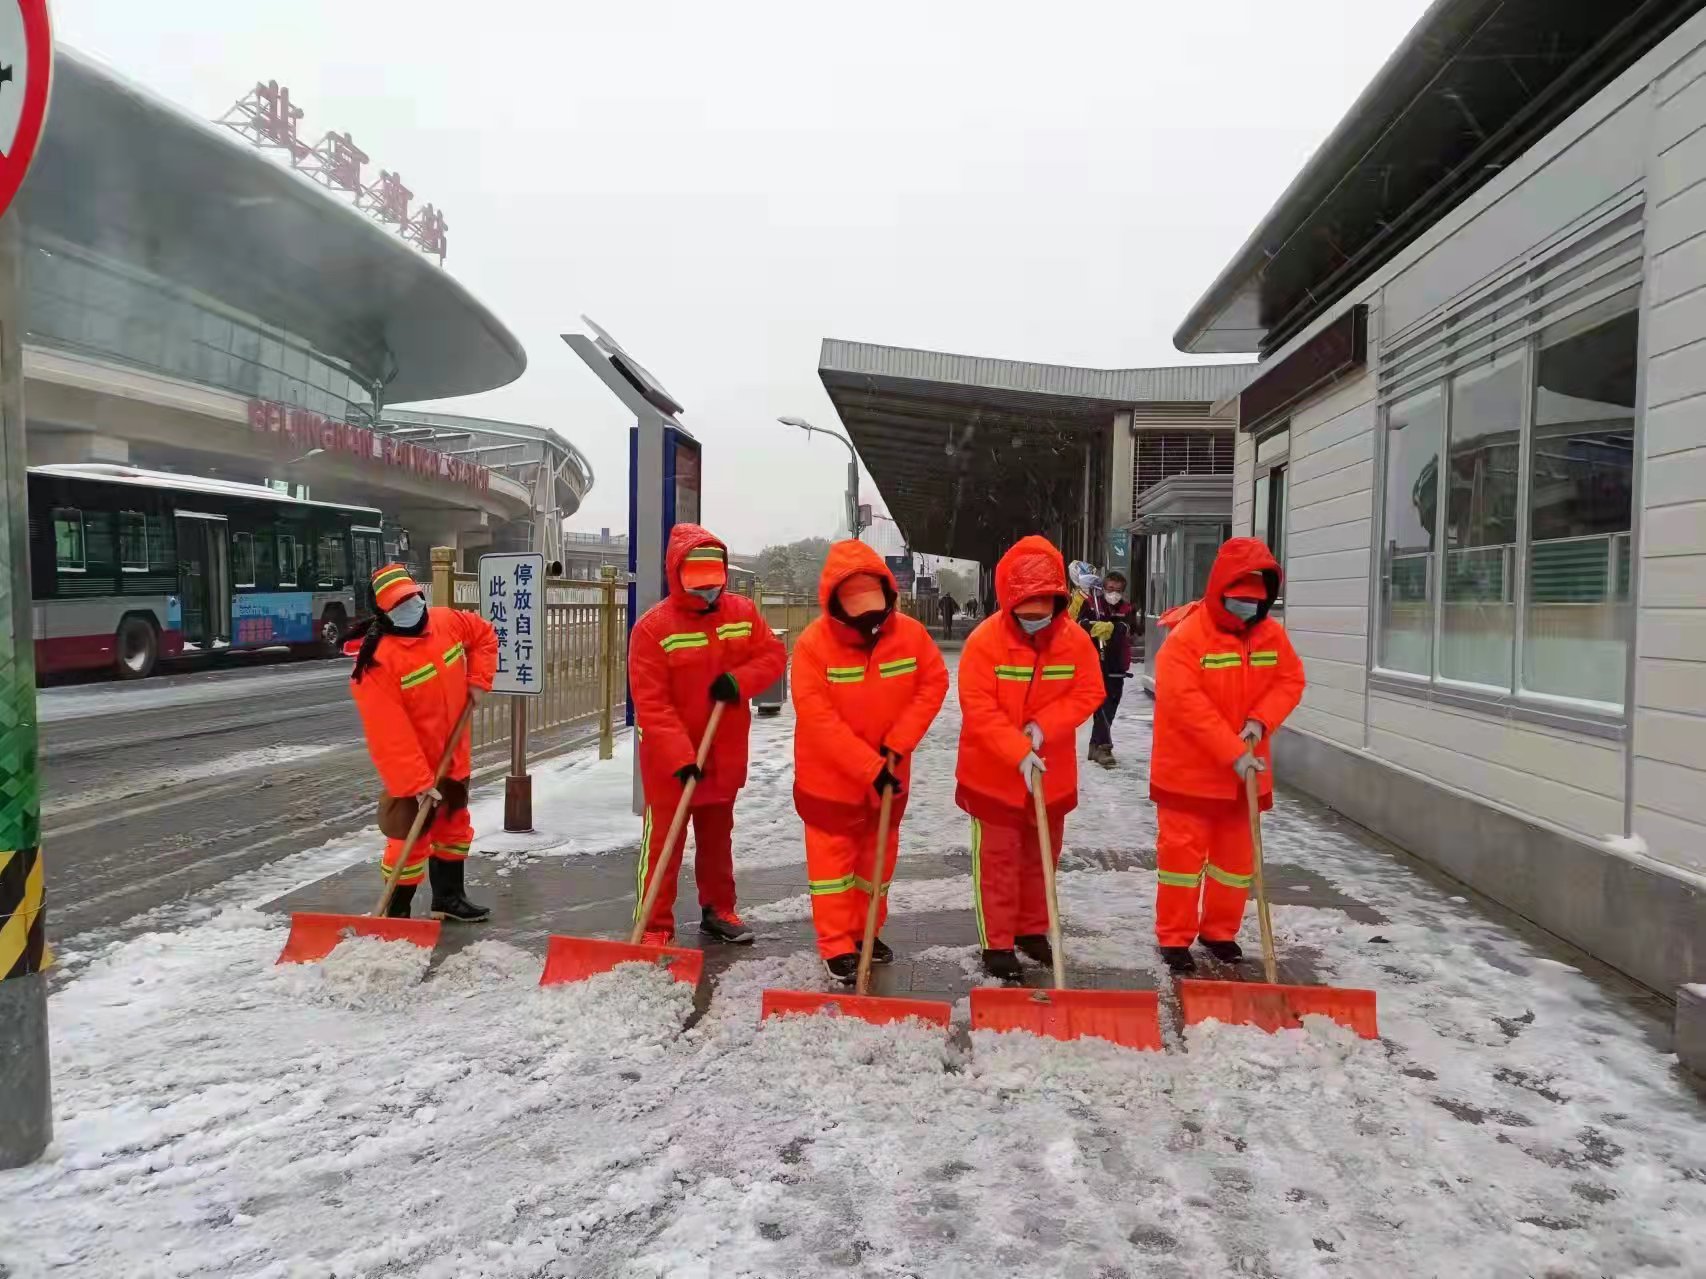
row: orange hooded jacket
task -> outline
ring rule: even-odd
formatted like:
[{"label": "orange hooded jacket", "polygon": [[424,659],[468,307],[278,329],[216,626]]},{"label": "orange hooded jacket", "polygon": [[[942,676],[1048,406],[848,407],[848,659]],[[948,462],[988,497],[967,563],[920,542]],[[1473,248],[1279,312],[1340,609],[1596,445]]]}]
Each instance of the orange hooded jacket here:
[{"label": "orange hooded jacket", "polygon": [[1107,697],[1095,642],[1062,610],[1036,637],[1025,634],[1012,617],[1012,606],[1037,595],[1054,595],[1065,605],[1068,591],[1063,558],[1049,540],[1035,535],[1022,538],[1000,559],[995,572],[998,611],[975,628],[965,642],[958,669],[962,724],[956,773],[958,806],[974,817],[1005,826],[1030,825],[1035,819],[1018,767],[1032,747],[1023,726],[1034,721],[1043,732],[1044,796],[1051,817],[1057,817],[1077,806],[1077,729]]},{"label": "orange hooded jacket", "polygon": [[837,588],[849,577],[863,572],[880,578],[891,609],[899,593],[893,575],[872,547],[846,539],[832,545],[818,584],[821,613],[800,635],[792,656],[790,688],[797,719],[795,731],[795,804],[804,822],[832,832],[860,824],[880,801],[872,785],[883,767],[882,746],[900,755],[902,788],[895,815],[897,821],[910,783],[911,756],[939,710],[948,689],[948,675],[943,659],[924,625],[898,612],[890,613],[872,645],[832,613],[832,601]]},{"label": "orange hooded jacket", "polygon": [[[1171,630],[1157,654],[1150,797],[1157,804],[1216,810],[1241,801],[1242,784],[1231,766],[1246,750],[1239,734],[1247,720],[1256,719],[1265,730],[1254,753],[1266,764],[1270,760],[1270,737],[1300,701],[1305,685],[1304,669],[1282,626],[1267,615],[1280,592],[1281,570],[1266,546],[1256,538],[1238,537],[1224,543],[1211,570],[1204,598],[1169,610],[1159,621]],[[1248,628],[1224,609],[1221,596],[1236,579],[1249,573],[1260,573],[1268,593],[1255,621]],[[1259,773],[1261,807],[1272,807],[1272,771]]]},{"label": "orange hooded jacket", "polygon": [[[386,793],[399,798],[416,795],[434,785],[434,771],[453,727],[466,702],[470,686],[489,691],[496,670],[498,643],[492,626],[477,613],[443,607],[431,607],[420,635],[386,634],[376,646],[373,663],[351,687],[372,758]],[[446,776],[459,779],[469,778],[471,769],[470,733],[462,734]],[[345,653],[355,657],[363,641],[354,639],[345,645]]]},{"label": "orange hooded jacket", "polygon": [[727,547],[698,524],[676,524],[671,531],[666,556],[667,597],[647,611],[634,626],[629,638],[628,678],[635,709],[643,786],[657,796],[680,784],[671,775],[694,760],[713,706],[709,688],[721,673],[733,675],[741,697],[725,711],[701,781],[694,793],[695,807],[732,803],[747,776],[750,699],[780,677],[786,664],[786,651],[752,601],[725,590],[712,607],[682,586],[681,569],[689,551],[704,546]]}]

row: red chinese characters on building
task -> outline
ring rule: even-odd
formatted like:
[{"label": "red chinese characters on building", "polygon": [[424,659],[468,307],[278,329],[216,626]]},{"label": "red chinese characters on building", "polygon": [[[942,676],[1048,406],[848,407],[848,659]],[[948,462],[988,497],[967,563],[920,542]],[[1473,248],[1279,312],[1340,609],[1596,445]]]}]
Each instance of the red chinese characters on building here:
[{"label": "red chinese characters on building", "polygon": [[378,432],[328,418],[308,410],[256,398],[248,403],[250,428],[257,434],[278,436],[295,449],[321,448],[327,452],[345,453],[369,463],[407,471],[423,478],[438,478],[482,494],[490,489],[490,468]]},{"label": "red chinese characters on building", "polygon": [[409,205],[414,193],[403,185],[399,175],[391,171],[382,170],[379,180],[367,189],[366,196],[369,206],[380,219],[406,228],[410,221]]},{"label": "red chinese characters on building", "polygon": [[442,263],[447,251],[447,223],[442,212],[429,202],[413,220],[405,234],[427,253],[435,255]]},{"label": "red chinese characters on building", "polygon": [[354,144],[350,133],[329,132],[315,147],[309,163],[303,166],[316,180],[327,186],[360,196],[365,190],[362,174],[363,167],[369,160],[369,156]]}]

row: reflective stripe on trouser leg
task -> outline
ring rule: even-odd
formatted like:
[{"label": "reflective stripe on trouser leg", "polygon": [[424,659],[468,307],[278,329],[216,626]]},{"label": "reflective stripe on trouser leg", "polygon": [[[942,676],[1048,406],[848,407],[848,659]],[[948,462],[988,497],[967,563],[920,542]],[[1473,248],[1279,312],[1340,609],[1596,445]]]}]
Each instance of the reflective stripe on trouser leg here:
[{"label": "reflective stripe on trouser leg", "polygon": [[812,918],[819,956],[825,958],[852,952],[863,925],[863,911],[868,897],[856,888],[853,869],[860,842],[855,835],[825,830],[808,825],[805,829],[806,856]]},{"label": "reflective stripe on trouser leg", "polygon": [[[397,881],[398,886],[419,884],[424,879],[430,852],[426,839],[422,838],[417,841]],[[405,841],[400,839],[388,839],[382,859],[382,870],[387,876],[401,854]]]},{"label": "reflective stripe on trouser leg", "polygon": [[973,900],[980,947],[988,948],[987,933],[982,900],[982,863],[981,856],[982,834],[982,824],[978,819],[972,818],[970,824]]},{"label": "reflective stripe on trouser leg", "polygon": [[1247,813],[1241,803],[1226,814],[1212,819],[1211,836],[1205,868],[1200,934],[1205,940],[1222,941],[1236,940],[1252,883],[1253,857]]},{"label": "reflective stripe on trouser leg", "polygon": [[1156,935],[1158,944],[1164,947],[1189,946],[1197,937],[1200,923],[1203,872],[1213,837],[1215,819],[1190,810],[1162,804],[1157,806],[1158,828],[1157,845]]},{"label": "reflective stripe on trouser leg", "polygon": [[470,813],[466,807],[449,813],[441,813],[434,818],[423,838],[427,842],[430,857],[440,860],[465,860],[470,852],[474,833]]},{"label": "reflective stripe on trouser leg", "polygon": [[653,810],[649,804],[644,811],[641,840],[638,854],[635,903],[631,918],[637,922],[644,898],[649,872],[653,819]]},{"label": "reflective stripe on trouser leg", "polygon": [[[700,907],[710,906],[723,915],[733,915],[736,910],[736,885],[732,857],[732,835],[734,824],[734,804],[695,806],[691,814],[694,842],[693,852],[695,881]],[[685,850],[681,850],[679,857],[685,857]]]},{"label": "reflective stripe on trouser leg", "polygon": [[981,946],[986,949],[1012,949],[1020,898],[1020,860],[1024,854],[1024,839],[1020,828],[978,822],[974,830],[974,889],[978,905]]},{"label": "reflective stripe on trouser leg", "polygon": [[[1017,868],[1018,898],[1014,931],[1021,936],[1046,935],[1048,931],[1047,903],[1037,833],[1033,825],[1023,829],[1019,864]],[[1051,850],[1054,864],[1058,867],[1064,833],[1064,815],[1049,818]]]}]

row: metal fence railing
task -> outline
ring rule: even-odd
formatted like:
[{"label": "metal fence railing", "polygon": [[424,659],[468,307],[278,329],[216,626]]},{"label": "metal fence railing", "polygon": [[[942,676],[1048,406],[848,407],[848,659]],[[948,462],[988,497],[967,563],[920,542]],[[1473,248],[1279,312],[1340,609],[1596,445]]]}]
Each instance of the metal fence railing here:
[{"label": "metal fence railing", "polygon": [[[611,757],[614,708],[624,693],[626,652],[626,602],[614,570],[607,568],[597,583],[558,578],[547,579],[543,653],[544,693],[528,700],[528,736],[536,742],[539,734],[583,724],[600,730],[601,758]],[[457,609],[479,611],[478,574],[454,572],[454,552],[447,548],[432,549],[433,600],[449,599]],[[511,740],[511,712],[508,698],[489,698],[474,715],[472,738],[475,751]]]}]

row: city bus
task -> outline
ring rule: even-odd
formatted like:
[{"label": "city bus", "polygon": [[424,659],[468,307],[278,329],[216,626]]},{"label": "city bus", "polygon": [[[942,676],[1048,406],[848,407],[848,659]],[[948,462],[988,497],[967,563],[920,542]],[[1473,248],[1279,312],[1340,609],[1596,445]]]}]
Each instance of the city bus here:
[{"label": "city bus", "polygon": [[372,610],[370,575],[382,562],[381,514],[377,509],[293,498],[269,487],[106,464],[32,466],[28,472],[28,515],[37,674],[111,668],[122,678],[144,678],[160,660],[285,645],[299,652],[335,655],[348,622]]}]

